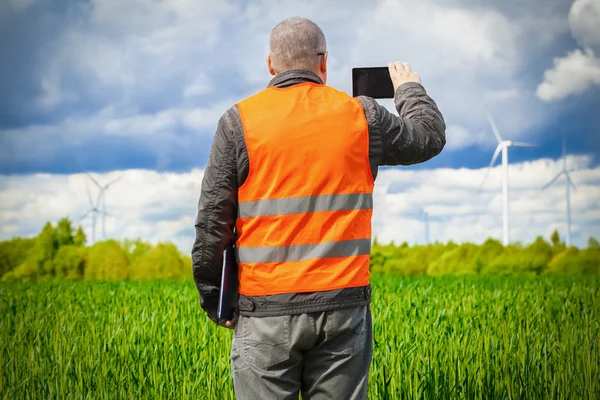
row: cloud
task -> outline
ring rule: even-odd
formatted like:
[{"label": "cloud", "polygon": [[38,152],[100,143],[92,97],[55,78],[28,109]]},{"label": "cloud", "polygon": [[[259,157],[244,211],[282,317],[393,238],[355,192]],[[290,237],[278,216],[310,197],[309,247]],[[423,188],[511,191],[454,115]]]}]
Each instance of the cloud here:
[{"label": "cloud", "polygon": [[[193,227],[202,176],[202,170],[195,170],[185,173],[162,173],[146,170],[129,170],[92,175],[103,185],[117,178],[122,178],[108,189],[105,199],[107,212],[111,215],[105,219],[107,236],[117,238],[142,238],[155,243],[161,241],[172,241],[187,251],[191,246]],[[80,220],[92,206],[87,193],[88,187],[92,198],[92,204],[96,205],[98,190],[85,174],[59,175],[37,174],[24,176],[3,176],[0,182],[0,237],[7,238],[16,235],[30,236],[37,234],[45,221],[56,221],[65,216],[84,227],[89,239],[92,234],[92,215]],[[97,218],[96,239],[101,238],[101,219]]]},{"label": "cloud", "polygon": [[600,29],[597,22],[600,20],[600,3],[596,0],[576,0],[571,7],[569,14],[569,22],[572,34],[581,46],[594,49],[596,52],[600,51]]},{"label": "cloud", "polygon": [[[138,113],[128,116],[120,116],[121,112],[117,107],[107,107],[92,115],[71,117],[55,124],[31,125],[24,128],[3,130],[0,135],[0,170],[40,170],[46,164],[50,163],[61,172],[74,172],[86,169],[120,169],[133,167],[156,168],[159,163],[162,169],[170,167],[187,170],[191,167],[201,165],[210,150],[210,142],[220,116],[231,106],[234,100],[226,98],[205,106],[183,106],[179,108],[167,108],[154,113]],[[136,160],[140,160],[140,165],[136,165]],[[164,162],[171,159],[175,162]]]},{"label": "cloud", "polygon": [[[421,243],[425,240],[421,210],[425,209],[429,214],[431,240],[481,243],[489,236],[501,238],[501,210],[500,167],[494,167],[491,172],[482,192],[480,188],[486,169],[441,169],[415,170],[396,168],[381,171],[377,179],[374,202],[373,233],[382,242],[397,242]],[[106,193],[107,212],[111,215],[105,219],[107,236],[114,238],[140,238],[153,242],[174,241],[183,252],[189,252],[194,239],[194,222],[203,173],[199,168],[184,173],[162,172],[143,170],[127,170],[93,175],[102,185],[121,177]],[[20,176],[0,176],[0,239],[7,239],[16,235],[29,236],[37,234],[46,221],[55,221],[64,216],[69,216],[74,222],[82,224],[89,238],[91,234],[92,221],[90,217],[79,220],[91,207],[86,188],[87,182],[93,200],[97,198],[98,191],[84,174],[59,175],[35,174]],[[538,234],[548,237],[552,230],[558,228],[563,236],[565,231],[565,198],[562,178],[542,193],[541,187],[553,178],[563,165],[560,161],[542,159],[536,161],[510,165],[510,181],[511,237],[513,241],[531,242]],[[600,167],[592,168],[590,156],[568,157],[568,167],[577,169],[571,176],[577,186],[571,197],[574,241],[579,246],[585,245],[588,236],[600,234]],[[98,220],[96,239],[101,237],[100,219]]]},{"label": "cloud", "polygon": [[[350,68],[357,65],[383,65],[394,59],[409,61],[422,78],[425,87],[439,105],[449,127],[454,127],[458,141],[453,143],[449,132],[448,146],[452,150],[472,146],[489,148],[496,144],[489,130],[482,104],[483,92],[493,115],[502,115],[500,128],[508,137],[523,140],[532,138],[532,132],[547,120],[547,112],[539,102],[533,101],[535,94],[531,82],[524,78],[523,72],[536,50],[533,45],[547,44],[564,30],[549,22],[556,22],[556,16],[547,10],[542,12],[548,21],[542,21],[530,4],[521,6],[517,12],[502,8],[502,4],[485,2],[424,0],[419,2],[399,1],[381,1],[370,13],[366,12],[350,57],[335,76],[349,76]],[[466,131],[474,141],[462,140]]]},{"label": "cloud", "polygon": [[[153,168],[156,160],[148,153],[169,153],[163,139],[148,140],[149,136],[182,137],[193,131],[197,142],[188,142],[181,153],[166,154],[167,159],[196,160],[204,164],[207,154],[196,150],[208,148],[218,116],[207,110],[224,110],[237,101],[263,88],[270,78],[264,62],[270,28],[289,15],[306,15],[320,24],[327,35],[330,54],[330,84],[339,89],[350,92],[352,66],[381,65],[398,58],[409,61],[422,76],[425,86],[440,106],[449,126],[453,127],[457,141],[449,141],[449,151],[472,146],[490,147],[494,144],[480,103],[483,92],[494,115],[502,115],[501,130],[516,139],[524,139],[546,123],[548,111],[535,100],[534,85],[523,73],[544,48],[546,52],[566,29],[565,9],[560,0],[526,2],[515,9],[494,1],[452,0],[349,2],[346,7],[312,0],[250,3],[172,0],[157,2],[149,0],[94,0],[90,2],[76,1],[63,9],[54,9],[39,1],[19,14],[18,24],[3,19],[7,38],[21,30],[22,47],[7,42],[10,62],[0,66],[0,83],[5,94],[0,111],[0,144],[8,149],[25,147],[22,141],[45,148],[43,156],[34,149],[35,158],[8,151],[10,158],[2,163],[2,172],[62,171],[60,164],[73,157],[71,140],[78,141],[78,156],[91,160],[89,167],[99,170],[142,167]],[[119,156],[117,164],[109,164],[110,156],[96,157],[92,149],[113,149],[115,136],[130,148],[145,149],[140,157]],[[73,133],[68,127],[75,123],[85,128]],[[180,168],[188,169],[198,164],[180,164]],[[27,56],[19,54],[24,46],[28,49]],[[14,82],[26,82],[27,90]]]},{"label": "cloud", "polygon": [[[431,240],[481,243],[489,236],[501,239],[502,232],[501,166],[494,167],[480,192],[486,169],[442,169],[411,171],[396,169],[382,171],[378,179],[380,190],[376,197],[374,216],[374,232],[381,241],[420,243],[424,242],[424,222],[419,210],[426,210],[429,214]],[[558,229],[563,237],[566,233],[565,198],[564,179],[560,178],[554,185],[542,192],[541,187],[552,179],[561,169],[561,162],[546,159],[510,165],[509,172],[511,227],[511,241],[532,242],[538,234],[547,237],[554,229]],[[578,169],[570,174],[577,187],[577,191],[571,192],[572,226],[575,245],[584,246],[589,236],[598,236],[600,232],[600,206],[597,201],[600,196],[600,168],[590,168],[592,159],[587,156],[568,157],[568,167]],[[382,190],[386,185],[389,191],[383,195]]]},{"label": "cloud", "polygon": [[600,60],[598,56],[600,52],[600,27],[597,23],[600,19],[600,3],[596,0],[576,0],[572,5],[569,14],[569,23],[572,35],[583,49],[576,49],[568,53],[566,57],[555,58],[553,68],[545,71],[543,82],[539,84],[536,93],[539,99],[546,101],[560,100],[569,96],[582,93],[594,85],[600,85]]},{"label": "cloud", "polygon": [[542,100],[546,101],[557,100],[576,94],[582,93],[594,84],[600,85],[600,60],[596,57],[591,49],[586,49],[583,53],[580,49],[576,49],[563,58],[558,58],[554,60],[554,68],[546,71],[544,74],[544,80],[537,88],[537,96]]}]

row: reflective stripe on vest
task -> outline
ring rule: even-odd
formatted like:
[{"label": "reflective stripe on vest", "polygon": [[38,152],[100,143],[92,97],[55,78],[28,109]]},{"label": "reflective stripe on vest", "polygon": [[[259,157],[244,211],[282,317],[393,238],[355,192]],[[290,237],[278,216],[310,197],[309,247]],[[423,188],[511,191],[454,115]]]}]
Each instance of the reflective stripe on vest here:
[{"label": "reflective stripe on vest", "polygon": [[368,285],[369,279],[373,180],[369,164],[369,144],[367,123],[360,103],[346,94],[326,86],[310,83],[304,83],[281,89],[271,87],[238,104],[249,158],[249,175],[238,191],[238,215],[236,226],[238,238],[236,248],[239,265],[240,293],[250,297],[284,293],[320,291]]},{"label": "reflective stripe on vest", "polygon": [[255,201],[239,202],[238,215],[239,218],[246,218],[250,217],[313,212],[324,211],[347,210],[357,210],[372,209],[373,202],[371,194],[332,194],[330,195],[309,196],[303,197],[268,199]]},{"label": "reflective stripe on vest", "polygon": [[347,241],[333,242],[327,242],[315,244],[306,244],[285,246],[240,247],[238,254],[238,262],[245,263],[286,262],[293,261],[303,261],[318,258],[327,258],[344,257],[370,254],[371,243],[371,239],[356,239]]}]

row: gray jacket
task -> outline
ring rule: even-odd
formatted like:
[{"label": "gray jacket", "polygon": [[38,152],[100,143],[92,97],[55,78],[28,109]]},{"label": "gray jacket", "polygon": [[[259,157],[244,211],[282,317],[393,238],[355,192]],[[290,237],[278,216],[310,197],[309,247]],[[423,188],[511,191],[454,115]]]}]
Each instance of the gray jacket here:
[{"label": "gray jacket", "polygon": [[[216,317],[224,248],[228,244],[236,241],[234,230],[237,214],[237,190],[245,181],[248,175],[249,164],[243,130],[238,109],[234,105],[219,120],[202,183],[197,216],[195,223],[196,237],[192,250],[193,274],[200,296],[201,306],[212,320],[216,322]],[[362,96],[358,98],[364,110],[369,130],[369,150],[371,170],[375,179],[379,165],[385,166],[408,165],[424,162],[439,154],[445,145],[445,125],[442,115],[434,101],[429,97],[421,84],[407,83],[400,86],[395,93],[394,102],[400,117],[394,115],[371,98]],[[254,297],[240,296],[238,304],[240,314],[248,316],[269,316],[323,311],[369,304],[371,296],[371,286],[322,292],[301,293]],[[311,72],[295,70],[278,74],[268,86],[285,87],[304,82],[322,83],[319,77]]]}]

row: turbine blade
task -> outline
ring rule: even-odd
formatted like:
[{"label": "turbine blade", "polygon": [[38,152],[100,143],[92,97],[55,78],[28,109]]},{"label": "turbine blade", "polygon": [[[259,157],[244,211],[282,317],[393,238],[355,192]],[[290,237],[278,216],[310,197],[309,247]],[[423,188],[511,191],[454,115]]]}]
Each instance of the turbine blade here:
[{"label": "turbine blade", "polygon": [[522,142],[512,142],[512,146],[517,147],[522,147],[535,148],[539,147],[538,145]]},{"label": "turbine blade", "polygon": [[571,179],[569,174],[567,173],[569,172],[565,172],[565,175],[568,181],[572,187],[574,191],[575,190],[576,192],[577,188],[576,186]]},{"label": "turbine blade", "polygon": [[83,216],[79,219],[79,223],[80,222],[88,216],[92,210],[88,210],[87,212],[83,214]]},{"label": "turbine blade", "polygon": [[498,156],[502,150],[502,146],[498,145],[494,153],[490,163],[489,168],[493,167]]},{"label": "turbine blade", "polygon": [[553,184],[563,173],[563,171],[562,171],[558,173],[554,178],[541,188],[541,190],[544,190]]},{"label": "turbine blade", "polygon": [[90,173],[86,172],[86,174],[96,185],[97,186],[100,188],[102,188],[102,187],[98,182]]},{"label": "turbine blade", "polygon": [[488,120],[493,132],[497,140],[500,144],[503,140],[495,123],[484,102],[484,109]]},{"label": "turbine blade", "polygon": [[100,192],[99,193],[97,198],[96,209],[100,209],[99,208],[101,205],[102,200],[104,193],[104,188],[101,188]]},{"label": "turbine blade", "polygon": [[494,153],[492,158],[485,175],[481,185],[480,190],[482,189],[487,178],[490,172],[490,171],[494,164],[496,160],[502,149],[502,146],[499,144],[496,149]]},{"label": "turbine blade", "polygon": [[120,177],[118,177],[110,182],[103,187],[106,189],[111,185],[115,183],[121,179],[122,179],[121,175]]},{"label": "turbine blade", "polygon": [[87,195],[91,206],[93,207],[93,202],[91,194],[89,187],[88,180],[85,180],[85,183]]}]

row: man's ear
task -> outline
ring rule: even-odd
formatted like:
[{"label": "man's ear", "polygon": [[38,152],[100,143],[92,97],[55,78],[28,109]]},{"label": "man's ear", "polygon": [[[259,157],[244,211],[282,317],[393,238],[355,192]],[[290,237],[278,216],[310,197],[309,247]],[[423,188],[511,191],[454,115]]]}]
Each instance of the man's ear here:
[{"label": "man's ear", "polygon": [[271,58],[269,53],[266,58],[266,62],[267,62],[268,69],[271,75],[276,75],[275,71],[272,66],[271,62]]},{"label": "man's ear", "polygon": [[328,52],[324,52],[326,53],[321,57],[320,65],[319,68],[322,73],[326,73],[327,71],[327,64]]}]

